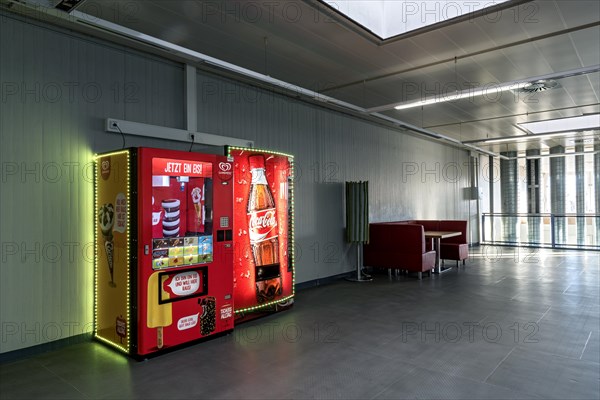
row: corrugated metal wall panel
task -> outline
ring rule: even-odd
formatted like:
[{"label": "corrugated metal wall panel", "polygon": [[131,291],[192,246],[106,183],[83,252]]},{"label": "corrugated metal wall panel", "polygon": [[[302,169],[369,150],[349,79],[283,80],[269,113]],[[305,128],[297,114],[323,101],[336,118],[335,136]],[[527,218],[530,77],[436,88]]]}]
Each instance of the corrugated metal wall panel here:
[{"label": "corrugated metal wall panel", "polygon": [[[41,24],[28,23],[16,16],[0,14],[1,35],[0,82],[14,84],[18,92],[1,102],[2,114],[0,121],[2,144],[0,151],[4,179],[0,188],[1,211],[0,238],[3,248],[0,276],[0,313],[4,326],[16,330],[0,343],[1,353],[75,335],[91,329],[92,311],[92,189],[90,162],[92,154],[122,147],[121,135],[104,132],[104,118],[113,117],[178,128],[184,127],[183,67],[176,64]],[[463,199],[461,189],[466,186],[468,153],[291,98],[204,73],[198,73],[198,126],[200,131],[255,140],[256,146],[295,154],[298,168],[296,195],[296,234],[299,249],[297,283],[352,271],[356,265],[355,254],[344,241],[343,189],[345,180],[368,180],[370,191],[370,220],[379,221],[409,218],[468,218],[468,204]],[[126,147],[145,146],[187,150],[189,144],[127,136]]]},{"label": "corrugated metal wall panel", "polygon": [[[93,172],[91,165],[93,153],[122,147],[121,136],[104,132],[104,119],[109,116],[136,119],[143,122],[178,127],[183,125],[183,79],[181,66],[134,53],[127,54],[123,48],[93,41],[42,25],[26,24],[16,17],[0,15],[0,80],[3,86],[0,123],[1,139],[0,153],[3,176],[0,188],[0,241],[2,248],[0,275],[0,312],[3,334],[7,332],[0,344],[1,353],[91,331],[93,310],[92,183]],[[151,145],[184,149],[188,147],[157,140],[149,141],[127,137],[127,146]],[[140,93],[127,92],[129,98],[124,97],[130,85],[136,84]]]},{"label": "corrugated metal wall panel", "polygon": [[197,77],[198,97],[198,122],[200,131],[254,140],[255,146],[294,154],[297,171],[296,201],[297,283],[350,271],[356,263],[355,253],[344,240],[344,181],[369,181],[370,199],[370,220],[374,222],[416,218],[446,218],[469,219],[469,203],[464,199],[462,188],[468,186],[468,153],[375,124],[338,112],[320,108],[295,99],[202,72]]},{"label": "corrugated metal wall panel", "polygon": [[[125,64],[122,80],[124,82],[122,86],[116,85],[111,89],[111,94],[119,103],[123,103],[125,111],[122,118],[126,120],[181,129],[185,129],[184,116],[184,97],[181,92],[184,85],[184,77],[183,66],[160,60],[149,62],[148,57],[124,52],[123,57]],[[182,110],[174,114],[173,110]]]}]

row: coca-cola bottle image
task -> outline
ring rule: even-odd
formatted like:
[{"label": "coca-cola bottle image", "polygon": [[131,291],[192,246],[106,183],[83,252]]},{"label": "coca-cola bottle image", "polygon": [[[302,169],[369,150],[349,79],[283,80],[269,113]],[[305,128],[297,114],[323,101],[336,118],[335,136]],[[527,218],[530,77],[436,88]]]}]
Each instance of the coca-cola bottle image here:
[{"label": "coca-cola bottle image", "polygon": [[249,161],[252,178],[248,200],[248,205],[247,209],[250,244],[255,264],[255,280],[257,301],[261,303],[272,300],[282,293],[282,283],[279,258],[279,246],[276,211],[275,203],[266,179],[264,155],[254,155],[249,157]]}]

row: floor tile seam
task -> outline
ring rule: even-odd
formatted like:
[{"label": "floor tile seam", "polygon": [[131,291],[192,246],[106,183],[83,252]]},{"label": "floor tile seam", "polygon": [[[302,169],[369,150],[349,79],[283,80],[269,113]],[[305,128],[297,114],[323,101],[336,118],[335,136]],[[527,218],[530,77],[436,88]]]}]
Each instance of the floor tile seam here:
[{"label": "floor tile seam", "polygon": [[573,312],[573,308],[577,308],[577,311],[584,309],[585,309],[586,312],[594,313],[593,317],[600,317],[600,305],[596,305],[574,306],[567,306],[559,304],[553,304],[552,306],[555,312],[556,311],[557,311],[565,313],[570,314]]},{"label": "floor tile seam", "polygon": [[531,301],[519,299],[515,299],[510,301],[526,305],[534,305],[538,306],[542,305],[548,307],[558,307],[554,304],[543,303]]},{"label": "floor tile seam", "polygon": [[[524,392],[510,387],[489,382],[479,380],[468,377],[457,375],[442,371],[436,370],[421,366],[408,362],[411,366],[416,367],[413,369],[419,369],[434,373],[442,374],[451,377],[458,378],[475,383],[499,388],[503,389],[507,389],[517,394],[523,394],[527,396],[535,396],[536,398],[540,398],[536,394],[528,392]],[[399,378],[396,382],[400,380]],[[382,393],[380,392],[378,395]],[[372,399],[376,397],[372,397]]]},{"label": "floor tile seam", "polygon": [[42,365],[42,367],[61,381],[71,387],[77,392],[81,394],[85,399],[92,399],[87,394],[83,392],[78,388],[70,382],[49,368],[45,365]]},{"label": "floor tile seam", "polygon": [[537,398],[541,398],[534,393],[518,390],[512,387],[499,384],[487,381],[492,374],[488,375],[485,380],[479,380],[457,374],[450,372],[441,371],[441,370],[427,368],[423,367],[418,368],[423,368],[432,371],[445,374],[449,376],[458,378],[468,380],[482,384],[512,391],[512,392],[528,396],[533,396]]},{"label": "floor tile seam", "polygon": [[370,400],[376,399],[377,397],[383,393],[389,388],[395,384],[399,382],[408,374],[416,369],[423,368],[410,362],[405,362],[405,364],[407,364],[413,369],[409,369],[411,370],[405,372],[395,380],[381,389],[381,390],[374,395],[370,397]]},{"label": "floor tile seam", "polygon": [[[388,354],[390,353],[383,354],[377,353],[372,351],[368,349],[361,349],[361,351],[368,355],[380,357],[390,361],[397,361],[397,358],[394,356]],[[387,341],[380,344],[384,346],[390,343],[392,341]],[[415,365],[407,361],[401,361],[404,363],[410,364],[411,366],[415,366]]]},{"label": "floor tile seam", "polygon": [[[482,331],[476,331],[477,327],[484,329],[487,325],[482,327],[481,323],[464,323],[460,325],[452,320],[442,326],[436,326],[429,330],[416,327],[416,330],[410,332],[411,336],[420,335],[421,337],[429,335],[435,335],[444,336],[446,341],[444,343],[456,344],[477,343],[481,343],[480,341],[468,339],[468,342],[461,338],[466,337],[470,338],[478,335]],[[445,330],[449,328],[451,324],[454,327],[461,328],[458,334],[459,340],[446,338]],[[382,342],[382,345],[388,344],[399,338],[403,338],[407,337],[410,333],[405,332],[399,332],[401,333],[391,335],[389,339]],[[489,339],[485,341],[490,344],[496,344],[506,346],[499,341]],[[414,342],[402,340],[403,343],[409,344]],[[491,326],[498,323],[492,322],[488,323]],[[435,343],[441,343],[444,341],[440,340]],[[462,328],[469,328],[463,331]],[[425,343],[422,339],[420,343]]]},{"label": "floor tile seam", "polygon": [[586,299],[597,299],[597,297],[585,295],[577,294],[568,293],[564,293],[564,296],[573,297],[578,297]]},{"label": "floor tile seam", "polygon": [[[360,348],[349,343],[341,341],[336,342],[332,342],[332,344],[341,344],[347,347],[352,348],[355,352],[359,352],[367,356],[383,358],[389,361],[397,361],[396,359],[380,354],[375,353],[362,348]],[[250,376],[255,376],[264,374],[264,366],[262,367],[258,367],[248,371],[244,372]],[[266,364],[266,367],[271,367],[278,364],[278,361],[273,361]],[[316,343],[310,346],[307,350],[311,350],[318,347],[316,346],[323,343]],[[231,366],[228,364],[224,364],[226,365]]]},{"label": "floor tile seam", "polygon": [[543,313],[541,317],[535,322],[538,324],[539,324],[543,318],[547,315],[547,313],[551,310],[552,306],[548,306],[547,310]]},{"label": "floor tile seam", "polygon": [[593,332],[594,331],[590,331],[590,332],[586,341],[583,348],[579,358],[581,360],[586,349]]},{"label": "floor tile seam", "polygon": [[562,293],[563,294],[565,294],[572,285],[572,283],[569,283]]},{"label": "floor tile seam", "polygon": [[490,378],[497,370],[501,365],[503,363],[507,360],[509,356],[513,353],[517,346],[513,346],[509,352],[504,357],[496,366],[489,375],[485,378],[483,382],[486,383]]},{"label": "floor tile seam", "polygon": [[[528,390],[517,389],[514,387],[507,384],[497,383],[485,382],[486,385],[494,386],[500,388],[507,389],[515,393],[532,398],[548,400],[553,399],[564,399],[564,397],[548,397],[547,395],[543,395],[538,393],[527,391]],[[591,400],[593,399],[584,398],[578,399],[580,398],[572,398],[579,400]]]},{"label": "floor tile seam", "polygon": [[563,360],[569,361],[573,361],[585,363],[596,364],[600,366],[600,360],[598,361],[594,361],[583,359],[576,358],[554,353],[551,353],[547,351],[524,347],[520,344],[516,346],[519,350],[532,351],[536,353],[540,353],[542,355],[559,358]]}]

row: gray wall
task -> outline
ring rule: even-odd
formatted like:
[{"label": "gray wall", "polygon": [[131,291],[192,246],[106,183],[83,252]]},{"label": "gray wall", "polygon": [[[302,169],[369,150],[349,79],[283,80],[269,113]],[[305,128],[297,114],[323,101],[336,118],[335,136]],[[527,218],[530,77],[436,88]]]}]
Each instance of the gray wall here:
[{"label": "gray wall", "polygon": [[[302,282],[345,272],[355,267],[355,250],[344,243],[344,181],[368,180],[370,187],[370,218],[371,222],[416,218],[469,218],[469,201],[465,200],[462,188],[468,185],[468,153],[393,130],[349,116],[222,78],[200,73],[197,78],[198,100],[198,126],[200,131],[238,137],[255,141],[255,146],[294,154],[297,168],[296,209],[296,236],[299,255],[297,262],[297,281]],[[476,207],[471,203],[471,214],[476,213]],[[473,237],[478,241],[478,233]]]},{"label": "gray wall", "polygon": [[[26,23],[13,15],[0,14],[0,81],[2,88],[0,123],[1,142],[0,231],[1,256],[0,285],[1,353],[89,332],[93,318],[92,223],[92,188],[90,163],[93,153],[120,148],[123,142],[119,135],[104,132],[103,119],[111,117],[176,128],[184,128],[184,71],[182,65],[40,24]],[[347,272],[355,268],[355,252],[343,242],[343,185],[345,180],[368,180],[370,184],[370,220],[378,221],[412,218],[469,218],[468,202],[462,199],[462,190],[467,184],[466,152],[399,132],[349,116],[204,73],[198,73],[198,115],[200,131],[255,140],[256,146],[295,154],[298,167],[296,193],[296,235],[298,243],[297,283]],[[126,146],[148,146],[187,150],[189,145],[127,136]]]}]

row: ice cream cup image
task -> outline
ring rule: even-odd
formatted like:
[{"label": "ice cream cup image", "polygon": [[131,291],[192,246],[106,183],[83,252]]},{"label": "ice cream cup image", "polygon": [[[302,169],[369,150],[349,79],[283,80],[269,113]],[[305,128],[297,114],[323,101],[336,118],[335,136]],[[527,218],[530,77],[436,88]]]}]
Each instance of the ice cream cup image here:
[{"label": "ice cream cup image", "polygon": [[180,216],[180,200],[176,199],[167,199],[160,202],[165,212],[164,217],[162,222],[163,226],[163,233],[164,237],[174,237],[178,236],[179,232]]},{"label": "ice cream cup image", "polygon": [[174,212],[179,211],[180,204],[180,200],[176,199],[164,199],[161,204],[162,206],[165,210],[165,212]]},{"label": "ice cream cup image", "polygon": [[179,227],[180,221],[179,217],[171,221],[166,219],[163,222],[163,227],[165,228],[174,229],[175,227]]},{"label": "ice cream cup image", "polygon": [[161,349],[164,344],[163,328],[172,324],[172,307],[171,303],[159,304],[159,290],[163,299],[169,299],[169,294],[162,287],[159,276],[159,272],[155,272],[148,278],[147,307],[147,321],[146,323],[148,328],[157,328],[157,348]]},{"label": "ice cream cup image", "polygon": [[178,219],[180,215],[180,211],[178,209],[177,211],[171,212],[165,212],[164,218],[166,219],[164,220],[169,220]]},{"label": "ice cream cup image", "polygon": [[176,228],[172,229],[168,229],[164,227],[163,228],[163,233],[164,237],[176,237],[179,233],[179,231],[180,229],[178,225]]},{"label": "ice cream cup image", "polygon": [[110,274],[110,278],[109,285],[112,287],[116,287],[114,280],[114,242],[113,231],[115,216],[114,207],[112,203],[104,203],[98,211],[98,221],[104,241],[104,247]]}]

